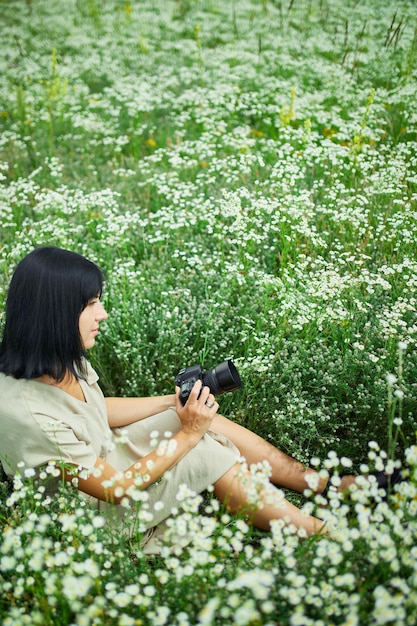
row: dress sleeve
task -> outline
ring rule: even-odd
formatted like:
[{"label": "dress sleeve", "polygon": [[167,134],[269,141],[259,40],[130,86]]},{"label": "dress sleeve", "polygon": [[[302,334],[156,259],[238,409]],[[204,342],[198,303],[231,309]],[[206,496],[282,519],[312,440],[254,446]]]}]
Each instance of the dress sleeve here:
[{"label": "dress sleeve", "polygon": [[90,437],[86,429],[80,428],[78,424],[70,425],[62,421],[54,420],[44,421],[41,425],[41,430],[44,435],[44,442],[42,446],[36,450],[32,450],[32,457],[36,456],[38,461],[35,465],[40,465],[39,461],[41,456],[43,457],[43,464],[51,460],[57,460],[74,464],[89,469],[93,467],[97,459],[97,455],[92,447]]},{"label": "dress sleeve", "polygon": [[0,442],[0,459],[8,475],[15,473],[21,462],[27,467],[37,468],[51,461],[61,461],[90,469],[95,465],[97,458],[105,454],[110,429],[106,420],[105,410],[99,400],[91,395],[90,402],[82,403],[60,389],[49,386],[37,381],[0,377],[0,395],[2,399],[0,406],[0,420],[2,435]]}]

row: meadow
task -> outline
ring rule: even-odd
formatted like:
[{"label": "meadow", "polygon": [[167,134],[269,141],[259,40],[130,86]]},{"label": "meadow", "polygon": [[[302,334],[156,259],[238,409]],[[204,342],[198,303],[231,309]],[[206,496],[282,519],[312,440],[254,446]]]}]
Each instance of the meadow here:
[{"label": "meadow", "polygon": [[[221,413],[254,430],[286,452],[335,479],[347,467],[362,477],[350,495],[285,494],[307,511],[321,515],[333,529],[331,536],[308,539],[277,523],[270,533],[260,533],[220,508],[210,493],[185,497],[167,532],[171,541],[161,556],[147,560],[133,541],[115,531],[68,486],[53,502],[44,487],[53,466],[37,481],[25,467],[12,485],[1,480],[0,621],[5,626],[151,626],[232,625],[240,626],[417,625],[417,4],[402,0],[110,0],[0,0],[0,312],[14,266],[26,252],[40,245],[56,245],[78,251],[99,264],[107,274],[103,301],[110,315],[90,356],[106,395],[149,395],[171,393],[179,368],[199,362],[207,369],[230,357],[237,364],[244,388],[220,398]],[[370,470],[401,467],[408,479],[386,497],[362,476]],[[252,468],[260,482],[267,480],[268,467]],[[193,543],[184,547],[179,538],[192,533]]]}]

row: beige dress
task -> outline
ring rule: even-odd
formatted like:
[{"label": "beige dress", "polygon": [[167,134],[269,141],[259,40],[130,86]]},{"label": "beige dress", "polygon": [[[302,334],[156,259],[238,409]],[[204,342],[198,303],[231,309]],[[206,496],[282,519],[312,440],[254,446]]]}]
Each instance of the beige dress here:
[{"label": "beige dress", "polygon": [[[118,470],[124,470],[154,449],[151,444],[151,433],[158,431],[162,439],[167,431],[174,434],[182,427],[174,407],[120,429],[110,429],[103,395],[97,383],[99,377],[87,362],[87,376],[85,381],[80,381],[86,401],[82,402],[58,388],[33,380],[18,379],[0,374],[0,457],[5,473],[12,477],[21,462],[27,467],[38,468],[53,460],[67,462],[89,469],[94,467],[97,457],[101,457]],[[171,513],[178,505],[177,494],[180,486],[185,485],[198,494],[215,482],[235,464],[240,455],[236,447],[226,438],[211,431],[166,474],[146,490],[148,499],[147,506],[153,518],[146,525],[147,529],[146,542],[151,537],[156,526],[169,517]]]}]

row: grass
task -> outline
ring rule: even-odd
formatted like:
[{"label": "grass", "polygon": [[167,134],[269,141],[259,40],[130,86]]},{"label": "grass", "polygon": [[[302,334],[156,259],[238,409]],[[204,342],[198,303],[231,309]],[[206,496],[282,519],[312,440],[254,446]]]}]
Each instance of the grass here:
[{"label": "grass", "polygon": [[[416,106],[417,11],[411,3],[343,0],[252,1],[146,0],[136,3],[113,0],[63,3],[43,0],[25,2],[1,1],[0,118],[0,309],[14,264],[34,246],[49,244],[71,248],[96,261],[106,272],[105,304],[111,315],[91,356],[106,394],[142,395],[171,392],[178,368],[197,362],[209,367],[232,357],[244,380],[244,389],[221,398],[221,410],[307,464],[316,456],[325,472],[350,460],[357,472],[396,461],[409,469],[411,480],[386,503],[364,487],[347,502],[334,499],[327,512],[338,528],[333,539],[303,541],[277,527],[270,538],[253,532],[240,520],[229,520],[206,498],[179,515],[174,532],[186,525],[196,534],[193,547],[150,564],[127,539],[114,534],[71,493],[51,505],[29,476],[10,491],[5,483],[0,515],[4,530],[0,558],[3,624],[126,624],[416,624],[416,470],[415,433],[417,428],[416,287],[417,110]],[[323,502],[306,498],[304,506],[320,507]]]}]

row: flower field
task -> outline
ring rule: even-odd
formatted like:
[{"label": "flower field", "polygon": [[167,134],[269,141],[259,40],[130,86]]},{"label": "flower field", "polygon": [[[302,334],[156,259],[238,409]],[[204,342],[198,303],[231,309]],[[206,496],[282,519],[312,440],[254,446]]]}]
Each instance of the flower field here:
[{"label": "flower field", "polygon": [[[186,494],[167,534],[177,537],[193,534],[192,545],[146,560],[135,542],[116,532],[75,493],[68,490],[51,502],[45,485],[54,468],[46,468],[39,484],[25,467],[13,486],[1,481],[0,620],[5,626],[133,626],[248,625],[252,626],[417,625],[417,5],[403,0],[85,0],[2,0],[0,12],[0,311],[4,309],[7,286],[17,260],[36,246],[55,245],[72,249],[97,262],[107,274],[103,301],[110,315],[90,356],[106,395],[149,395],[171,393],[178,369],[199,362],[206,368],[232,357],[244,382],[243,389],[220,398],[221,411],[308,465],[313,463],[337,483],[339,471],[350,467],[361,476],[371,470],[401,466],[409,478],[386,498],[363,476],[348,497],[333,493],[328,497],[286,494],[293,501],[327,520],[332,535],[307,540],[277,523],[269,535],[252,530],[245,519],[230,518],[210,495]],[[261,483],[267,479],[268,467],[253,468]]]}]

